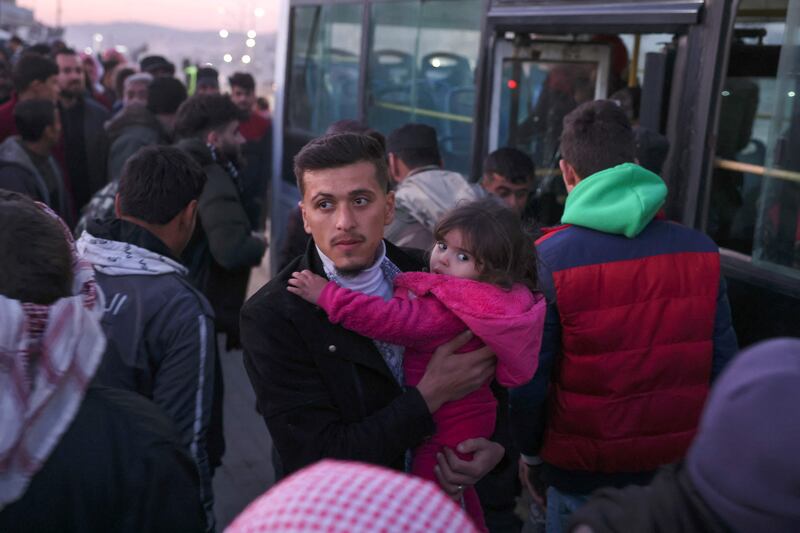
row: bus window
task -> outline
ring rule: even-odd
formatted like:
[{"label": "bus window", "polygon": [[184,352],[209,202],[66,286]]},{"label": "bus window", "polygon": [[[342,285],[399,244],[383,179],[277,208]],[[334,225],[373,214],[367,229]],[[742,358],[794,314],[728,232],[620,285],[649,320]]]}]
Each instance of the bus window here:
[{"label": "bus window", "polygon": [[359,65],[361,34],[361,23],[363,8],[362,4],[329,4],[321,6],[294,7],[291,48],[288,119],[289,127],[315,136],[322,134],[331,123],[341,119],[358,118]]},{"label": "bus window", "polygon": [[761,12],[755,19],[746,2],[742,4],[737,19],[734,39],[731,46],[728,74],[723,88],[714,169],[710,190],[706,229],[720,246],[751,256],[755,264],[793,276],[800,276],[800,157],[796,148],[800,145],[800,47],[800,1],[789,1],[784,15],[767,19]]},{"label": "bus window", "polygon": [[428,124],[437,129],[440,147],[446,168],[467,174],[471,163],[471,144],[475,99],[475,70],[477,65],[480,41],[481,0],[416,0],[372,4],[370,55],[368,66],[367,123],[385,134],[407,122],[419,122]]}]

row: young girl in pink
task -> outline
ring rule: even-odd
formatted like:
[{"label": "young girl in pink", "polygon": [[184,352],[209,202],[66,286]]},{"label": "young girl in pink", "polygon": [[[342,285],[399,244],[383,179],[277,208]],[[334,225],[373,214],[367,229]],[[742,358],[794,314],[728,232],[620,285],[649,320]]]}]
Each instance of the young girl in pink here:
[{"label": "young girl in pink", "polygon": [[[455,208],[444,216],[434,230],[436,241],[430,259],[430,273],[418,272],[402,273],[395,278],[393,299],[388,300],[343,288],[309,271],[294,272],[288,290],[323,308],[331,321],[369,338],[405,347],[403,365],[406,385],[414,386],[419,383],[436,348],[469,328],[476,336],[459,351],[467,353],[487,344],[497,357],[496,380],[505,387],[519,386],[531,380],[537,366],[545,313],[545,300],[536,290],[536,270],[534,246],[513,212],[492,199],[486,199]],[[412,473],[435,482],[436,455],[445,447],[455,450],[457,445],[467,439],[479,437],[489,438],[494,433],[497,403],[488,383],[460,400],[448,402],[433,414],[437,430],[433,437],[416,448],[412,458]],[[479,528],[485,529],[482,512],[475,488],[468,488],[463,495],[465,508]]]}]

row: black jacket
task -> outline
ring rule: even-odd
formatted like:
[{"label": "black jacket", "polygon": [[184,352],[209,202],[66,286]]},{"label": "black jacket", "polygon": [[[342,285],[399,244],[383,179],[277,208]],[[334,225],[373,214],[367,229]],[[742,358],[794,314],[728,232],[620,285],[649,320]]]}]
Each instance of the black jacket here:
[{"label": "black jacket", "polygon": [[[241,312],[241,328],[245,367],[256,393],[258,410],[263,415],[287,475],[324,457],[362,461],[403,470],[405,451],[415,447],[436,429],[423,397],[416,388],[402,388],[397,384],[372,340],[331,323],[323,310],[288,292],[286,286],[292,272],[305,269],[324,275],[322,265],[312,241],[304,256],[298,258],[247,301]],[[420,270],[424,264],[387,242],[387,256],[403,271]]]},{"label": "black jacket", "polygon": [[21,498],[0,511],[0,530],[4,533],[30,532],[41,533],[97,533],[113,531],[117,533],[202,532],[206,527],[199,495],[199,482],[194,464],[179,442],[171,422],[148,400],[132,392],[113,389],[92,387],[88,391],[72,423]]},{"label": "black jacket", "polygon": [[189,268],[191,280],[209,300],[214,310],[217,330],[227,333],[229,347],[239,345],[239,312],[245,298],[250,269],[259,264],[266,248],[265,242],[251,235],[252,227],[242,204],[240,183],[221,166],[214,162],[205,143],[197,139],[184,139],[176,145],[185,151],[202,166],[207,176],[207,182],[198,201],[198,222],[195,233],[182,257],[184,264]]},{"label": "black jacket", "polygon": [[[150,276],[145,270],[123,275],[110,275],[103,270],[104,264],[95,264],[96,279],[106,298],[106,309],[101,322],[108,341],[103,360],[94,378],[94,383],[136,392],[150,399],[170,417],[179,433],[181,442],[194,459],[202,481],[202,496],[209,518],[213,522],[212,466],[221,462],[208,448],[208,440],[222,437],[214,434],[210,427],[215,384],[214,368],[217,356],[212,311],[206,299],[187,281],[184,270]],[[119,219],[104,221],[91,221],[86,229],[90,235],[79,240],[79,245],[91,248],[96,255],[92,237],[132,245],[125,253],[134,260],[143,261],[142,250],[178,262],[164,243],[141,226]],[[112,265],[118,262],[109,254],[107,261]]]}]

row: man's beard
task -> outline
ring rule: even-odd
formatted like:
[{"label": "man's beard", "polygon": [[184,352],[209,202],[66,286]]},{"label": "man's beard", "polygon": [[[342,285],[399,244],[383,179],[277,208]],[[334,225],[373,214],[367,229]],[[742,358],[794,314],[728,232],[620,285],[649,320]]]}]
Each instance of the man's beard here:
[{"label": "man's beard", "polygon": [[342,278],[354,278],[372,265],[363,265],[361,266],[354,266],[350,268],[344,269],[335,268],[336,275]]}]

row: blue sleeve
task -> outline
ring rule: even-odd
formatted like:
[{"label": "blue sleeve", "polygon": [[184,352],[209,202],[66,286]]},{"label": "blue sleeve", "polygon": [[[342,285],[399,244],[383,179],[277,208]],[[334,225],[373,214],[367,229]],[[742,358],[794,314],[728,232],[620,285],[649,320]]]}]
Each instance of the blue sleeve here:
[{"label": "blue sleeve", "polygon": [[542,444],[546,415],[545,403],[552,371],[561,350],[561,326],[555,299],[555,291],[551,274],[544,263],[540,261],[539,273],[540,287],[547,300],[547,308],[538,368],[531,381],[524,385],[510,390],[510,415],[512,435],[521,453],[530,456],[537,455]]},{"label": "blue sleeve", "polygon": [[732,322],[732,316],[729,301],[727,295],[727,287],[724,277],[721,276],[717,301],[715,321],[714,325],[712,371],[711,378],[713,382],[727,364],[735,355],[738,351],[738,340]]}]

